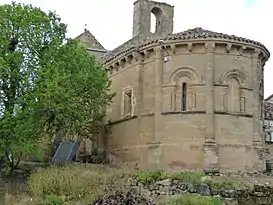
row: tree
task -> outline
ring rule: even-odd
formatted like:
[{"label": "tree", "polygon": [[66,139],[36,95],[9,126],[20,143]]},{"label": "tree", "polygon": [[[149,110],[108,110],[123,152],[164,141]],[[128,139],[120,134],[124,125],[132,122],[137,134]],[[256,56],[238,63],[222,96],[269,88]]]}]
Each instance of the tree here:
[{"label": "tree", "polygon": [[[66,38],[66,26],[56,14],[52,12],[47,13],[38,8],[28,5],[13,2],[9,5],[4,5],[0,6],[0,119],[0,152],[8,151],[11,155],[9,162],[11,170],[15,168],[22,154],[29,154],[37,151],[38,143],[44,136],[49,136],[58,131],[63,136],[67,135],[72,136],[89,137],[98,131],[103,116],[101,110],[111,99],[114,95],[109,93],[109,89],[110,83],[105,72],[93,57],[89,56],[86,51],[73,40]],[[13,161],[16,157],[17,162]]]},{"label": "tree", "polygon": [[114,96],[114,94],[110,94],[110,82],[105,71],[101,67],[95,60],[95,58],[89,55],[84,49],[85,48],[79,46],[75,40],[69,39],[66,44],[57,49],[51,50],[42,69],[40,69],[38,74],[39,78],[36,82],[37,88],[37,104],[40,116],[40,120],[44,120],[43,126],[45,125],[49,133],[53,134],[57,131],[61,131],[62,136],[70,137],[91,138],[93,134],[100,132],[102,119],[104,118],[103,109],[111,100]]}]

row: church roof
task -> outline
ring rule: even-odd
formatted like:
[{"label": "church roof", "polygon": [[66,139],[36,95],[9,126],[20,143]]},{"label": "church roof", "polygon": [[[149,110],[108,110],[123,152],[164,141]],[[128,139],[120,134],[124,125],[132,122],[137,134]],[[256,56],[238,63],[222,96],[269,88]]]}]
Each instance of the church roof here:
[{"label": "church roof", "polygon": [[85,31],[74,39],[79,40],[86,49],[95,49],[102,50],[106,51],[106,50],[102,45],[89,30],[85,29],[83,30]]},{"label": "church roof", "polygon": [[[253,44],[253,45],[262,47],[266,52],[269,56],[270,54],[268,50],[264,45],[259,42],[241,37],[216,32],[204,29],[200,27],[196,27],[198,28],[189,29],[185,31],[173,34],[170,34],[166,36],[163,40],[169,41],[178,40],[184,40],[207,39],[214,39],[231,40],[243,43]],[[107,62],[113,59],[113,58],[126,52],[137,47],[141,47],[158,42],[159,39],[155,39],[143,40],[139,42],[134,40],[134,38],[133,38],[115,49],[114,50],[107,53],[103,56],[103,61],[104,59],[106,63]]]},{"label": "church roof", "polygon": [[273,98],[273,94],[272,94],[266,98],[265,101],[268,101],[272,99]]}]

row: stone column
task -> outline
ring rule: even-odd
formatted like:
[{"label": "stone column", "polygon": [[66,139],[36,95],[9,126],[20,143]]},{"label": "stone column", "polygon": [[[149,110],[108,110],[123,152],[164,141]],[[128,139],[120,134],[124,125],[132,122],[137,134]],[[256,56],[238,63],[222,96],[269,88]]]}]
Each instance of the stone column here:
[{"label": "stone column", "polygon": [[137,65],[138,73],[138,85],[136,95],[136,111],[138,118],[137,117],[138,123],[138,131],[140,139],[140,143],[142,146],[143,140],[143,130],[142,132],[143,126],[143,117],[142,119],[143,111],[143,87],[144,63],[144,58],[148,56],[150,54],[146,53],[145,52],[144,56],[138,55],[139,60],[139,64]]},{"label": "stone column", "polygon": [[261,125],[260,118],[261,120],[260,100],[260,83],[262,70],[261,63],[259,58],[260,52],[259,50],[255,50],[252,56],[252,77],[253,97],[252,101],[253,119],[253,141],[252,139],[253,145],[261,145]]},{"label": "stone column", "polygon": [[155,168],[159,168],[161,156],[162,156],[162,142],[163,132],[162,127],[163,129],[162,120],[162,91],[163,71],[163,52],[161,46],[155,49],[155,78],[156,78],[154,94],[154,136],[152,144],[153,145],[149,148],[153,150],[152,153],[152,166]]},{"label": "stone column", "polygon": [[228,111],[228,86],[225,86],[224,88],[223,103],[223,111],[226,112]]},{"label": "stone column", "polygon": [[190,110],[194,109],[193,108],[194,103],[193,102],[194,98],[193,100],[193,92],[192,85],[190,85],[188,89],[188,96],[189,94],[188,103],[189,107],[187,108]]},{"label": "stone column", "polygon": [[254,50],[252,57],[252,77],[253,97],[252,101],[253,119],[253,134],[252,143],[253,151],[256,152],[257,159],[252,161],[254,161],[253,168],[254,170],[261,171],[265,170],[265,164],[267,159],[270,159],[268,153],[270,153],[263,140],[263,135],[262,122],[263,124],[261,113],[261,108],[262,108],[260,96],[262,90],[260,90],[260,83],[262,79],[262,71],[263,73],[262,66],[261,58],[260,54],[261,54],[260,50],[256,49]]},{"label": "stone column", "polygon": [[204,147],[204,171],[210,173],[217,172],[219,171],[218,160],[218,147],[215,140],[215,134],[214,129],[215,131],[214,105],[215,101],[214,96],[214,81],[215,57],[214,52],[215,44],[212,42],[210,42],[206,44],[207,60],[208,64],[206,68],[206,123],[206,131]]}]

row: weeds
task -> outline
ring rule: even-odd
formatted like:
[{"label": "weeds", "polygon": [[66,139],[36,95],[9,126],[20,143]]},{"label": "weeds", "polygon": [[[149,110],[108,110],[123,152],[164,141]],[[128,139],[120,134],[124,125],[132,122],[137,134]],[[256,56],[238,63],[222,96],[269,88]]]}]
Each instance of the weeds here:
[{"label": "weeds", "polygon": [[[18,203],[15,202],[11,204],[38,204],[42,203],[50,205],[61,205],[65,204],[70,205],[78,203],[79,204],[89,204],[102,196],[110,194],[114,191],[123,191],[127,187],[123,186],[128,182],[129,178],[133,177],[144,185],[149,185],[162,180],[168,179],[173,180],[177,180],[197,185],[201,183],[207,183],[211,189],[217,190],[222,189],[230,189],[246,187],[246,185],[224,180],[216,180],[210,177],[207,177],[204,172],[182,171],[184,172],[168,172],[160,170],[148,171],[144,171],[120,170],[107,168],[104,166],[101,167],[84,164],[61,166],[53,166],[46,168],[40,169],[32,173],[28,181],[28,192],[25,192],[26,194],[24,199],[20,199]],[[220,199],[190,195],[186,195],[179,197],[173,198],[167,205],[178,205],[182,204],[189,205],[193,205],[197,204],[204,205],[221,205]]]},{"label": "weeds", "polygon": [[78,201],[87,198],[93,201],[97,199],[98,197],[108,193],[115,190],[122,190],[123,186],[128,178],[129,174],[124,171],[118,170],[105,171],[92,167],[85,165],[68,165],[70,166],[60,167],[55,166],[44,169],[32,174],[30,177],[29,182],[30,193],[35,197],[39,197],[47,200],[54,201],[55,204],[58,205],[68,201]]},{"label": "weeds", "polygon": [[145,171],[137,172],[134,176],[138,181],[145,185],[148,185],[154,183],[154,182],[166,179],[177,180],[181,180],[187,182],[196,183],[201,181],[202,177],[206,176],[204,172],[194,172],[190,171],[176,172],[166,172],[161,170],[157,170],[155,171]]},{"label": "weeds", "polygon": [[168,205],[204,205],[222,205],[222,199],[220,198],[212,197],[202,196],[190,194],[186,194],[178,197],[174,197],[169,200],[167,204]]},{"label": "weeds", "polygon": [[249,188],[246,184],[233,182],[234,181],[220,180],[216,180],[214,181],[213,181],[209,183],[212,189],[216,190],[223,189],[234,189],[245,188]]}]

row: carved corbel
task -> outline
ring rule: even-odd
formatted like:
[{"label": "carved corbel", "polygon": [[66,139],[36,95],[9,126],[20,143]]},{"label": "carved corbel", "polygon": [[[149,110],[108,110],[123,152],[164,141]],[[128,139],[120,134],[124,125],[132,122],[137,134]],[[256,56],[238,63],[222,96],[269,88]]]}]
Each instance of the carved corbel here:
[{"label": "carved corbel", "polygon": [[126,59],[121,59],[119,63],[119,65],[123,68],[124,68],[126,61]]},{"label": "carved corbel", "polygon": [[255,58],[258,58],[261,53],[262,52],[258,49],[255,49],[253,52],[252,56]]},{"label": "carved corbel", "polygon": [[119,69],[119,62],[116,62],[113,67],[117,72]]},{"label": "carved corbel", "polygon": [[146,50],[144,52],[144,56],[147,58],[151,57],[150,56],[150,51]]},{"label": "carved corbel", "polygon": [[162,46],[158,46],[154,48],[154,52],[157,53],[161,53],[163,49]]},{"label": "carved corbel", "polygon": [[231,42],[230,44],[229,42],[226,46],[226,52],[229,53],[230,53],[232,46]]},{"label": "carved corbel", "polygon": [[241,57],[246,49],[246,46],[241,46],[239,50],[239,55],[240,53]]},{"label": "carved corbel", "polygon": [[133,56],[131,55],[127,55],[126,58],[126,63],[127,61],[130,65],[132,62]]},{"label": "carved corbel", "polygon": [[134,58],[136,62],[141,60],[142,57],[138,51],[134,51],[133,54],[133,60]]},{"label": "carved corbel", "polygon": [[209,42],[205,43],[205,46],[206,52],[214,52],[215,47],[215,43],[213,42]]},{"label": "carved corbel", "polygon": [[155,54],[156,56],[154,57],[158,58],[162,58],[163,56],[163,51],[162,53],[163,49],[162,46],[159,46],[154,48]]},{"label": "carved corbel", "polygon": [[171,50],[174,55],[176,52],[176,45],[174,44],[171,45]]},{"label": "carved corbel", "polygon": [[188,43],[187,46],[187,51],[190,52],[192,51],[193,44],[192,43]]},{"label": "carved corbel", "polygon": [[114,73],[113,72],[113,66],[110,66],[108,70],[109,70],[110,74]]}]

